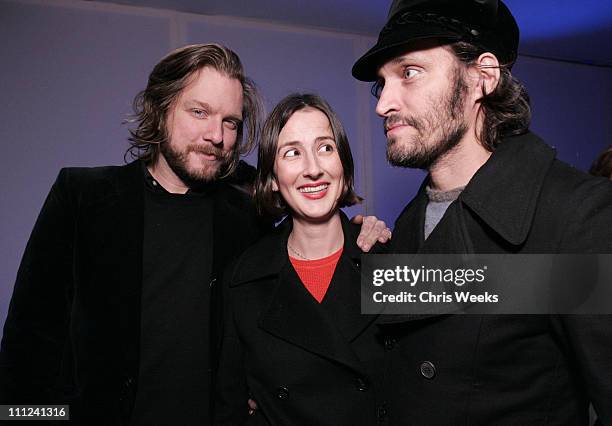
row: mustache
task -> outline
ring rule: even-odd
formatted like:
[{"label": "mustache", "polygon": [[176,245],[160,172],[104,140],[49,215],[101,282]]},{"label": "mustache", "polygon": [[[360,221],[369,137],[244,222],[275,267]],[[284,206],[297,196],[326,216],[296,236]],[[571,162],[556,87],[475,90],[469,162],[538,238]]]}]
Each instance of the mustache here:
[{"label": "mustache", "polygon": [[398,114],[390,115],[384,119],[384,130],[385,134],[393,127],[400,125],[405,125],[413,127],[417,130],[421,130],[422,126],[421,122],[416,119],[416,118],[408,116],[402,116]]},{"label": "mustache", "polygon": [[192,152],[201,153],[207,155],[214,155],[218,159],[224,159],[226,156],[222,148],[211,145],[200,145],[190,144],[186,149],[186,153]]}]

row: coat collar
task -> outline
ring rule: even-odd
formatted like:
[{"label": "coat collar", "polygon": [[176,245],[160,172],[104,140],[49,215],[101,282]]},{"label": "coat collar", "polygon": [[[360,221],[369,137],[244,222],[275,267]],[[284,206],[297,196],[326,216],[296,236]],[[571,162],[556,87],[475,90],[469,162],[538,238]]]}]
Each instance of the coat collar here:
[{"label": "coat collar", "polygon": [[[249,255],[243,257],[243,261],[240,264],[240,269],[236,271],[232,279],[230,286],[234,287],[246,283],[272,276],[277,276],[289,261],[286,249],[287,241],[292,229],[292,221],[290,217],[287,217],[270,233],[260,240],[260,242],[249,251]],[[359,265],[360,261],[361,252],[359,248],[356,244],[356,239],[358,232],[348,219],[344,213],[340,211],[342,226],[345,238],[344,240],[343,257],[349,258],[355,265]]]},{"label": "coat collar", "polygon": [[473,177],[459,198],[501,236],[513,245],[518,245],[524,242],[529,232],[545,177],[556,156],[556,152],[532,132],[508,138],[500,143],[490,158]]},{"label": "coat collar", "polygon": [[358,372],[364,369],[349,342],[359,336],[376,318],[372,315],[361,315],[359,263],[361,252],[355,242],[359,227],[350,223],[345,215],[341,213],[344,241],[343,254],[338,263],[327,294],[322,304],[317,302],[303,285],[289,261],[286,249],[287,240],[292,228],[292,221],[288,217],[272,234],[267,236],[249,250],[240,263],[231,281],[230,287],[245,285],[257,285],[258,281],[265,279],[275,281],[275,285],[268,287],[272,292],[269,305],[263,309],[258,322],[260,328],[277,337],[309,351],[348,366]]},{"label": "coat collar", "polygon": [[[513,245],[520,245],[526,240],[535,214],[537,203],[546,175],[556,156],[556,152],[532,132],[507,138],[500,143],[489,159],[475,174],[457,200],[468,207],[499,235]],[[423,231],[425,211],[428,201],[425,188],[429,180],[429,176],[422,184],[418,194],[406,208],[398,220],[397,224],[411,232],[401,232],[409,241],[399,241],[398,251],[410,252],[423,245]],[[435,229],[430,238],[434,237]]]},{"label": "coat collar", "polygon": [[[474,252],[469,234],[463,227],[462,211],[465,206],[473,212],[492,229],[505,240],[514,245],[520,245],[526,240],[533,221],[538,199],[547,173],[555,158],[555,151],[532,133],[508,138],[501,142],[489,159],[474,175],[456,202],[451,205],[442,219],[425,242],[423,235],[424,222],[428,198],[425,191],[429,178],[424,181],[417,195],[409,204],[399,217],[394,231],[393,248],[395,253],[467,253]],[[384,315],[378,323],[402,322],[412,319],[422,319],[460,310],[455,305],[448,305],[448,310],[438,312],[432,315]]]}]

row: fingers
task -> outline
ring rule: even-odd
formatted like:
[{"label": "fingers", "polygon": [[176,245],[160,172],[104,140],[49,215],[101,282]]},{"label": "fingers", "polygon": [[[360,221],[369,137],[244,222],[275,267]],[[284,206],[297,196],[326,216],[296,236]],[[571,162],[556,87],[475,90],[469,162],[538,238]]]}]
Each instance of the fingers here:
[{"label": "fingers", "polygon": [[257,403],[252,399],[248,399],[248,403],[249,409],[248,413],[249,415],[253,415],[254,413],[258,408]]},{"label": "fingers", "polygon": [[[387,227],[385,227],[378,239],[379,242],[384,244],[385,243],[390,240],[391,240],[392,236],[392,231]],[[383,224],[385,223],[383,222],[382,222]]]},{"label": "fingers", "polygon": [[359,214],[358,214],[352,218],[351,221],[352,223],[357,224],[359,225],[363,223],[364,217],[363,215]]},{"label": "fingers", "polygon": [[372,216],[357,215],[353,218],[352,222],[357,224],[361,224],[361,228],[360,233],[357,239],[357,244],[362,250],[367,252],[373,243],[368,236],[371,232],[374,226],[376,218]]},{"label": "fingers", "polygon": [[364,252],[368,252],[377,241],[384,243],[388,241],[391,237],[391,231],[386,225],[384,221],[379,220],[374,216],[366,216],[361,220],[363,221],[360,234],[357,240],[357,244]]}]

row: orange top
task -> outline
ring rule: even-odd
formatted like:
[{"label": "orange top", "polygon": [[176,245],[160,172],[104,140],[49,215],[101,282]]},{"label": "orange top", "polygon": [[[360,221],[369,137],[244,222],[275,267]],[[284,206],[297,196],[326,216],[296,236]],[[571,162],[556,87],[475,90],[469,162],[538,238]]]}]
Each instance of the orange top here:
[{"label": "orange top", "polygon": [[321,303],[327,291],[338,261],[340,258],[344,247],[340,247],[338,251],[324,258],[313,260],[303,260],[289,256],[290,261],[302,282],[306,288],[319,303]]}]

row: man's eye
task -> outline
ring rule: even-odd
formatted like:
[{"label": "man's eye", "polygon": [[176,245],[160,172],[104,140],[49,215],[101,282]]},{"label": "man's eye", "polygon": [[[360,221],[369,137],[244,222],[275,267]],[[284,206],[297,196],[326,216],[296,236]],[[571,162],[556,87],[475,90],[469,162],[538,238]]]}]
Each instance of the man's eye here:
[{"label": "man's eye", "polygon": [[413,68],[406,68],[404,71],[404,78],[407,79],[411,78],[417,75],[419,71]]},{"label": "man's eye", "polygon": [[228,120],[224,122],[226,127],[231,130],[235,130],[238,128],[238,124],[236,121],[232,120]]},{"label": "man's eye", "polygon": [[370,91],[371,93],[376,99],[380,99],[380,96],[384,87],[384,81],[379,80],[373,84]]},{"label": "man's eye", "polygon": [[197,118],[205,118],[207,115],[206,111],[201,109],[192,109],[192,114]]}]

